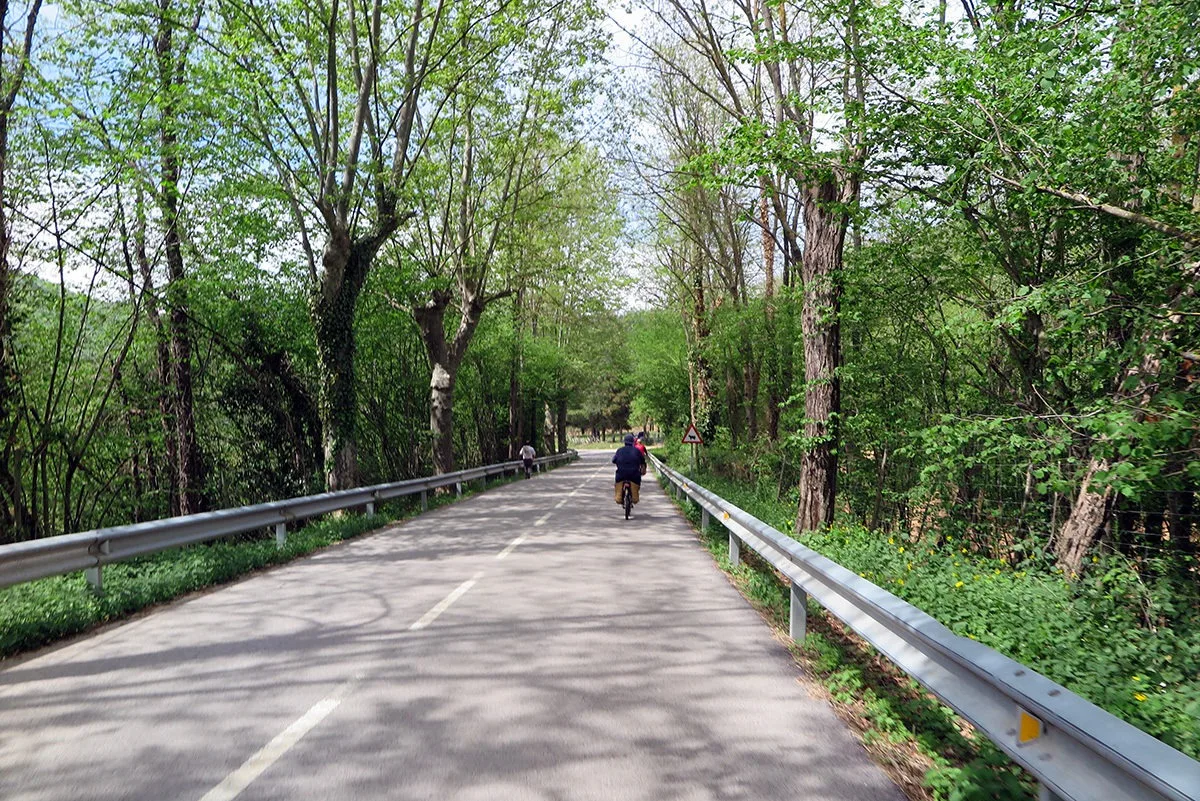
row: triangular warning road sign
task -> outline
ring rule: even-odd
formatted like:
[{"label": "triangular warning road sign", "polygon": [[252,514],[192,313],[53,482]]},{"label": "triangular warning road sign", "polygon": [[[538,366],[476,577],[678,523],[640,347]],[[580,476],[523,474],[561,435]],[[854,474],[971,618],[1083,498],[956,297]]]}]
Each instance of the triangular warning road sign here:
[{"label": "triangular warning road sign", "polygon": [[703,444],[703,441],[698,432],[694,424],[690,424],[682,440],[682,444]]}]

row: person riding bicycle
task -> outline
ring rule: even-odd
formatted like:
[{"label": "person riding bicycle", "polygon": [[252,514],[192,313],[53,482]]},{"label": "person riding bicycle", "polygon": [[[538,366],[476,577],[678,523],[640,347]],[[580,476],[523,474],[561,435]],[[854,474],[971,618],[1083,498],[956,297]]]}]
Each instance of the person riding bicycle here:
[{"label": "person riding bicycle", "polygon": [[624,482],[629,481],[631,485],[632,500],[634,504],[638,503],[641,479],[646,470],[646,457],[635,445],[635,438],[631,433],[624,436],[624,445],[616,451],[611,463],[616,464],[615,487],[614,498],[617,504],[622,504],[622,489]]},{"label": "person riding bicycle", "polygon": [[520,450],[519,455],[523,462],[526,478],[530,478],[533,469],[534,461],[536,454],[535,450],[530,443],[526,443]]},{"label": "person riding bicycle", "polygon": [[644,436],[640,433],[636,438],[634,445],[641,453],[645,458],[647,455],[647,450],[646,446],[644,442]]}]

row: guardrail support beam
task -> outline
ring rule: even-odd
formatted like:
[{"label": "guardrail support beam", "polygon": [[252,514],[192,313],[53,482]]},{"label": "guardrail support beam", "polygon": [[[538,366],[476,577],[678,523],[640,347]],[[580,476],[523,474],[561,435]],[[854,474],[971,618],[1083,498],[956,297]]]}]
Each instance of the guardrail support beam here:
[{"label": "guardrail support beam", "polygon": [[806,606],[807,594],[794,580],[791,585],[789,620],[789,636],[797,643],[802,643],[806,635],[806,623],[807,611]]},{"label": "guardrail support beam", "polygon": [[375,513],[375,504],[373,501],[366,504],[366,514],[369,516],[373,516]]},{"label": "guardrail support beam", "polygon": [[422,490],[420,494],[421,506],[422,513],[428,510],[428,502],[427,491]]},{"label": "guardrail support beam", "polygon": [[730,532],[728,536],[729,556],[729,560],[731,567],[735,568],[740,565],[740,541],[734,533]]},{"label": "guardrail support beam", "polygon": [[455,483],[456,491],[456,496],[461,498],[462,494],[462,482],[460,481]]},{"label": "guardrail support beam", "polygon": [[275,525],[275,536],[277,547],[282,548],[286,545],[287,537],[287,528],[286,523],[279,523]]},{"label": "guardrail support beam", "polygon": [[705,534],[708,530],[710,519],[710,514],[706,508],[702,508],[701,513],[701,531]]},{"label": "guardrail support beam", "polygon": [[99,566],[87,568],[84,571],[85,578],[93,593],[98,595],[103,593],[102,568]]}]

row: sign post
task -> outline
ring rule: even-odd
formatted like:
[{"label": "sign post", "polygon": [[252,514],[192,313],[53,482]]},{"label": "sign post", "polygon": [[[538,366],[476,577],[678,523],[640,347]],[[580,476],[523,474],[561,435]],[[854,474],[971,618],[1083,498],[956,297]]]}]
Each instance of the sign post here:
[{"label": "sign post", "polygon": [[697,461],[698,451],[697,446],[703,444],[703,440],[700,436],[693,421],[689,426],[685,434],[682,439],[682,444],[690,444],[692,447],[692,473],[695,474],[697,470]]}]

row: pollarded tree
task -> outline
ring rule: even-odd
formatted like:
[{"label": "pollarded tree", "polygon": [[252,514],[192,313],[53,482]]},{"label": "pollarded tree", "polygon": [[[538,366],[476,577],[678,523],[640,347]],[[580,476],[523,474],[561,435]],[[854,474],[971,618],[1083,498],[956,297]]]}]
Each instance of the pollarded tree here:
[{"label": "pollarded tree", "polygon": [[517,16],[492,19],[471,28],[466,37],[477,57],[473,80],[447,99],[441,119],[426,129],[428,155],[411,184],[420,219],[411,235],[396,243],[395,263],[402,273],[398,306],[409,309],[419,327],[430,363],[430,425],[435,469],[440,473],[454,470],[453,429],[454,394],[458,373],[485,308],[516,289],[510,281],[495,280],[495,271],[513,265],[522,215],[553,192],[556,168],[577,145],[575,110],[583,105],[590,86],[577,66],[595,52],[600,41],[597,8],[586,3],[568,7],[512,6],[507,10]]},{"label": "pollarded tree", "polygon": [[475,2],[449,4],[443,0],[373,0],[365,5],[336,1],[318,6],[296,2],[261,4],[227,0],[219,5],[223,25],[218,46],[239,82],[229,124],[240,124],[261,152],[248,157],[250,169],[259,169],[291,213],[310,284],[310,315],[318,346],[319,400],[327,488],[351,487],[357,479],[356,430],[358,410],[356,388],[354,319],[363,285],[381,248],[414,215],[408,185],[411,174],[424,155],[427,133],[459,86],[472,80],[476,52],[468,48],[474,27],[486,20],[506,19],[510,8]]}]

